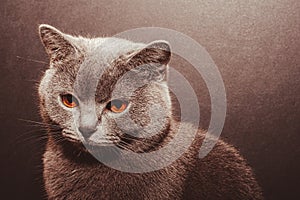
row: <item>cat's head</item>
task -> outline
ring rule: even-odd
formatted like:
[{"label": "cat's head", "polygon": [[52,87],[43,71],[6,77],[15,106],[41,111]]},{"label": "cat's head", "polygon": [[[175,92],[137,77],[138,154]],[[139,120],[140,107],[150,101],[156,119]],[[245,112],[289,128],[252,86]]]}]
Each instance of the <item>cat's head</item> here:
[{"label": "cat's head", "polygon": [[171,102],[166,80],[168,65],[171,56],[169,44],[164,41],[155,41],[149,44],[136,43],[122,39],[114,38],[96,38],[90,39],[68,35],[48,25],[40,25],[39,30],[40,36],[50,60],[50,65],[40,83],[39,90],[41,114],[51,130],[50,133],[58,138],[75,143],[81,143],[92,146],[117,145],[137,151],[147,148],[161,140],[169,126],[171,115]]}]

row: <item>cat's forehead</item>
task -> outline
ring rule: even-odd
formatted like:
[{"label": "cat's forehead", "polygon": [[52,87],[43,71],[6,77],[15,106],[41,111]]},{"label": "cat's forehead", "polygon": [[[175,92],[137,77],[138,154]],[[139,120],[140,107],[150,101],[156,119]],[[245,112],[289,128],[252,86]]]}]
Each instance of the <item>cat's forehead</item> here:
[{"label": "cat's forehead", "polygon": [[85,49],[85,54],[84,59],[82,63],[77,70],[76,78],[74,84],[74,89],[79,98],[84,99],[88,99],[96,94],[99,98],[99,100],[104,100],[109,99],[114,85],[124,71],[126,67],[123,63],[127,56],[134,51],[143,46],[143,44],[135,43],[121,39],[115,38],[103,38],[99,39],[93,39],[86,44]]},{"label": "cat's forehead", "polygon": [[107,62],[111,62],[115,59],[125,54],[127,54],[142,47],[146,45],[141,43],[136,43],[123,39],[111,37],[108,38],[98,38],[90,39],[84,43],[84,49],[86,57],[86,59],[97,59],[100,61]]}]

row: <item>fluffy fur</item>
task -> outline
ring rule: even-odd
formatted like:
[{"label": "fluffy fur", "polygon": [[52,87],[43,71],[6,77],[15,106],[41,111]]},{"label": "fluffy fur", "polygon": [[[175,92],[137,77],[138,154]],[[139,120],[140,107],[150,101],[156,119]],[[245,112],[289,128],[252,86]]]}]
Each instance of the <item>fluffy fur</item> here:
[{"label": "fluffy fur", "polygon": [[[86,149],[86,145],[96,152],[99,147],[104,153],[106,149],[103,141],[111,142],[121,148],[130,151],[141,153],[154,151],[163,147],[174,137],[180,123],[172,119],[172,107],[166,79],[169,59],[171,55],[168,43],[164,41],[155,41],[147,45],[116,38],[97,38],[91,39],[67,35],[48,25],[40,25],[39,30],[41,39],[50,58],[50,66],[41,81],[39,89],[41,115],[49,128],[48,141],[44,158],[44,173],[45,187],[49,199],[262,199],[261,192],[250,168],[234,148],[219,140],[213,150],[204,159],[199,159],[198,152],[205,135],[203,131],[197,129],[197,135],[189,149],[178,159],[170,165],[162,169],[145,173],[128,173],[109,168],[97,160]],[[126,98],[129,102],[128,107],[122,114],[115,114],[108,111],[105,106],[114,98]],[[63,106],[59,97],[64,94],[73,94],[79,100],[79,106],[72,109]],[[192,137],[190,133],[197,128],[187,123],[181,123],[187,141]],[[96,127],[96,131],[87,139],[77,127],[91,127]],[[163,156],[172,157],[184,141],[173,148],[173,151]],[[117,152],[109,152],[120,157],[113,157],[118,162],[123,162],[122,155]],[[146,127],[156,133],[150,137],[141,137],[150,132],[145,131]],[[133,126],[128,123],[129,117],[137,126]],[[142,85],[136,89],[135,84]]]}]

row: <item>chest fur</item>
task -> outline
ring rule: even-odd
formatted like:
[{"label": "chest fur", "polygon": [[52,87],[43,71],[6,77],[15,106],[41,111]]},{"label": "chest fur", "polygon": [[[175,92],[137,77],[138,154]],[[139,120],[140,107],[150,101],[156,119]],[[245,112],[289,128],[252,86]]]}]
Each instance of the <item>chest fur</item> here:
[{"label": "chest fur", "polygon": [[45,186],[49,199],[180,199],[182,191],[185,174],[184,168],[174,165],[162,170],[141,174],[127,173],[115,170],[100,163],[91,165],[75,163],[66,158],[56,149],[54,149],[48,146],[44,156],[44,176]]}]

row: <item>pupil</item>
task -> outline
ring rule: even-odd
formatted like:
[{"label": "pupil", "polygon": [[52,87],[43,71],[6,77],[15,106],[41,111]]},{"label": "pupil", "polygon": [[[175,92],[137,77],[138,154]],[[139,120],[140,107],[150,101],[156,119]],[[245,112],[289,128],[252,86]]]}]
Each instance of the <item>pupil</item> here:
[{"label": "pupil", "polygon": [[67,97],[66,97],[68,102],[72,103],[73,102],[73,98],[72,95],[67,95]]},{"label": "pupil", "polygon": [[107,105],[107,109],[111,109],[111,103],[110,101]]}]

